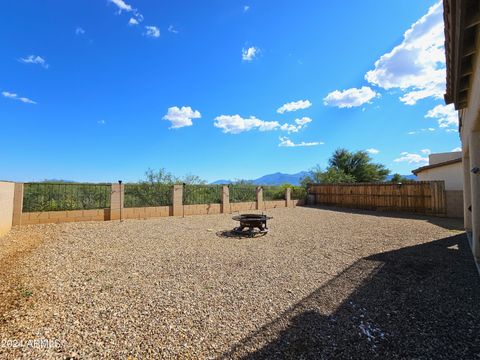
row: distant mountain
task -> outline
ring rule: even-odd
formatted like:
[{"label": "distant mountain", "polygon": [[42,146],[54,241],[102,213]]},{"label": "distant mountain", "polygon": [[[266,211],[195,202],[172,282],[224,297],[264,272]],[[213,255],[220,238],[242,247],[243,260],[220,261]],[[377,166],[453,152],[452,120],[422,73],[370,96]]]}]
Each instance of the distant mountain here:
[{"label": "distant mountain", "polygon": [[233,182],[230,180],[220,179],[222,180],[218,180],[211,183],[211,184],[216,185],[226,184],[230,184]]},{"label": "distant mountain", "polygon": [[[407,175],[401,175],[401,176],[410,180],[417,180],[417,177],[415,175],[411,174]],[[387,176],[386,180],[389,181],[392,179],[393,175],[393,174]]]},{"label": "distant mountain", "polygon": [[[301,179],[309,174],[309,172],[304,171],[294,174],[286,174],[278,172],[277,173],[265,175],[256,179],[250,180],[246,180],[255,185],[281,185],[287,183],[294,185],[300,185]],[[235,181],[222,179],[211,183],[214,184],[230,184]],[[401,175],[410,180],[417,180],[416,176],[412,174],[407,175]],[[390,181],[393,175],[388,175],[385,181]]]},{"label": "distant mountain", "polygon": [[[258,185],[281,185],[287,183],[294,185],[300,185],[300,180],[309,173],[305,171],[294,174],[288,174],[277,172],[277,173],[265,175],[256,179],[250,180],[246,180],[253,184]],[[222,179],[223,180],[217,180],[211,184],[229,184],[234,182],[230,180],[226,180]]]}]

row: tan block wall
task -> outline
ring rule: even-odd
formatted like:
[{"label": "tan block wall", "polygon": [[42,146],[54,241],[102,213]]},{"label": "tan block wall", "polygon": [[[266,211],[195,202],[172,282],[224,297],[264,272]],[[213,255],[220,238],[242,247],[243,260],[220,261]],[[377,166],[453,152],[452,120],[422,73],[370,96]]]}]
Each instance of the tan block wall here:
[{"label": "tan block wall", "polygon": [[128,208],[123,208],[122,215],[123,219],[141,219],[161,217],[167,217],[173,214],[173,206],[160,206],[158,207],[150,207]]},{"label": "tan block wall", "polygon": [[21,220],[22,225],[34,224],[53,223],[75,222],[90,221],[104,221],[110,219],[110,209],[95,209],[93,210],[82,210],[60,211],[36,212],[22,213]]},{"label": "tan block wall", "polygon": [[230,203],[230,211],[228,212],[240,212],[245,211],[256,210],[257,206],[257,203],[255,202],[245,202],[241,203]]},{"label": "tan block wall", "polygon": [[463,191],[456,191],[448,190],[444,193],[446,194],[446,199],[447,217],[459,218],[463,218],[464,214],[463,201]]},{"label": "tan block wall", "polygon": [[259,208],[260,210],[265,209],[282,208],[286,207],[286,200],[275,200],[273,201],[264,201],[261,203]]},{"label": "tan block wall", "polygon": [[12,226],[13,214],[14,200],[14,196],[15,184],[10,182],[0,182],[0,236],[4,235],[10,230]]},{"label": "tan block wall", "polygon": [[184,208],[184,216],[195,215],[215,214],[219,214],[223,211],[222,210],[221,204],[199,204],[195,205],[185,205]]},{"label": "tan block wall", "polygon": [[303,199],[295,199],[297,200],[292,200],[292,206],[298,206],[305,205],[306,201]]}]

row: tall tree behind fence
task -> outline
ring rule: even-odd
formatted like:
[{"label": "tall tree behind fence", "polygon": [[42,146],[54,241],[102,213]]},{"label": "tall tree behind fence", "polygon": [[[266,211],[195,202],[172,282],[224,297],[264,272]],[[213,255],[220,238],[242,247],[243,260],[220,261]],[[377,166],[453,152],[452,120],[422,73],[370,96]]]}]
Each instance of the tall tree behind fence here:
[{"label": "tall tree behind fence", "polygon": [[431,181],[429,182],[383,183],[334,184],[308,184],[308,194],[314,195],[316,204],[365,209],[401,211],[440,215],[446,214],[445,195],[444,181]]}]

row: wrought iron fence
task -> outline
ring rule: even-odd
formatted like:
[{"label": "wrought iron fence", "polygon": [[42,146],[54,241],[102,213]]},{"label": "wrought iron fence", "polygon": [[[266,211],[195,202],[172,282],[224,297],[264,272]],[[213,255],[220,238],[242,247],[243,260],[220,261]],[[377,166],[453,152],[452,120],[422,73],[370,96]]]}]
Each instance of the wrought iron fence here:
[{"label": "wrought iron fence", "polygon": [[229,194],[230,202],[234,203],[243,202],[252,202],[256,201],[256,186],[252,185],[230,185],[229,188]]},{"label": "wrought iron fence", "polygon": [[299,186],[295,186],[291,188],[291,199],[294,200],[299,200],[306,199],[307,195],[307,193],[306,188]]},{"label": "wrought iron fence", "polygon": [[172,185],[142,183],[138,184],[125,184],[124,193],[124,207],[130,208],[131,207],[143,207],[166,206],[172,205],[172,191],[173,187]]},{"label": "wrought iron fence", "polygon": [[110,207],[110,198],[111,188],[110,184],[87,184],[65,183],[24,183],[23,212],[57,211],[66,210],[76,210],[101,209]]},{"label": "wrought iron fence", "polygon": [[285,188],[280,186],[263,186],[263,199],[267,201],[278,200],[285,200]]},{"label": "wrought iron fence", "polygon": [[222,185],[185,185],[183,189],[183,204],[186,205],[203,204],[218,203],[222,202]]}]

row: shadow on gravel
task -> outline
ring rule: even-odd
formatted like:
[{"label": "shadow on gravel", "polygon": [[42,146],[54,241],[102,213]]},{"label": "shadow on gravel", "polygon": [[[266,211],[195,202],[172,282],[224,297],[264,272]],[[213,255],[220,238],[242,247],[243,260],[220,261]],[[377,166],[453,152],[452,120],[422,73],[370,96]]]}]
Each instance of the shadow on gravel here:
[{"label": "shadow on gravel", "polygon": [[371,216],[391,218],[398,218],[407,219],[424,220],[446,229],[464,231],[464,223],[462,218],[451,218],[435,216],[431,216],[422,214],[403,212],[397,212],[378,210],[371,210],[359,209],[345,208],[334,206],[317,205],[313,206],[302,206],[302,207],[340,212],[350,214],[368,215]]},{"label": "shadow on gravel", "polygon": [[272,358],[299,359],[363,358],[471,359],[480,357],[480,281],[465,234],[461,234],[420,245],[374,255],[360,260],[323,286],[286,311],[280,316],[237,344],[227,353],[222,358],[262,359]]}]

